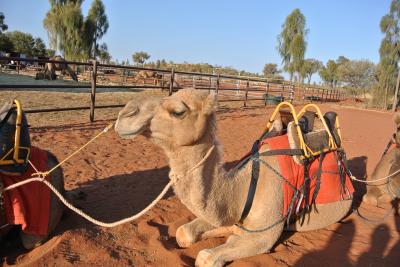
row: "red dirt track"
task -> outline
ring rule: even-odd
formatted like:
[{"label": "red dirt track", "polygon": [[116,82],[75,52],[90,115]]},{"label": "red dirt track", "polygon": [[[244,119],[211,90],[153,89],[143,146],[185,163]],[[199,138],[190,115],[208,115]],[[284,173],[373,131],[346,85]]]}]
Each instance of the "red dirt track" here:
[{"label": "red dirt track", "polygon": [[[197,254],[200,250],[216,246],[223,243],[225,239],[210,239],[199,242],[187,249],[178,248],[175,238],[176,228],[194,218],[171,191],[159,204],[139,220],[109,229],[95,226],[71,212],[67,212],[53,237],[44,245],[29,252],[21,250],[0,252],[0,262],[6,266],[16,264],[34,266],[193,266]],[[77,197],[76,205],[97,219],[110,222],[131,216],[144,208],[159,194],[168,181],[168,166],[163,151],[142,137],[132,140],[124,140],[119,138],[114,131],[110,131],[63,166],[66,188],[74,193]],[[373,224],[363,221],[354,213],[340,222],[321,230],[299,233],[285,233],[279,242],[270,253],[234,261],[230,266],[399,266],[400,254],[400,216],[391,216],[381,223]],[[393,114],[374,111],[368,111],[334,105],[321,105],[323,111],[334,110],[339,114],[343,139],[351,170],[358,177],[371,174],[394,130]],[[250,149],[253,142],[263,129],[272,109],[257,108],[253,109],[222,111],[218,113],[218,134],[224,147],[224,158],[229,168]],[[99,121],[93,124],[79,123],[57,128],[33,128],[31,132],[34,145],[50,150],[61,160],[83,144],[106,126],[107,122]],[[385,209],[363,205],[359,208],[365,216],[377,220],[386,213]],[[356,184],[358,198],[365,187]]]}]

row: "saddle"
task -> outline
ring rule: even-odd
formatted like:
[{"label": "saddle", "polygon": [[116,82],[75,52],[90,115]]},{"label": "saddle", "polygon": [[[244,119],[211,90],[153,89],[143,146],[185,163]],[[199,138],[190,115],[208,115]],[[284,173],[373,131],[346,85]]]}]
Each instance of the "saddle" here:
[{"label": "saddle", "polygon": [[[26,172],[28,168],[28,163],[31,146],[28,125],[26,117],[22,110],[22,106],[18,100],[13,100],[15,101],[3,105],[0,109],[0,173],[18,176]],[[5,224],[4,197],[2,190],[5,186],[3,180],[0,176],[0,227]]]},{"label": "saddle", "polygon": [[[328,112],[323,115],[318,107],[313,104],[306,105],[297,113],[292,105],[287,102],[282,102],[275,109],[263,133],[253,146],[252,152],[240,161],[237,168],[243,167],[246,162],[252,160],[252,177],[249,187],[248,195],[240,221],[241,224],[249,213],[255,194],[260,166],[260,162],[273,171],[279,178],[283,179],[284,204],[283,217],[289,220],[292,215],[298,215],[300,210],[305,216],[312,205],[329,203],[345,199],[351,198],[354,191],[349,177],[346,171],[346,160],[344,151],[341,146],[341,137],[338,117],[335,112]],[[279,163],[280,171],[276,170],[266,162],[262,160],[259,156],[272,156],[277,157]],[[273,130],[275,119],[279,112],[281,119],[280,131]],[[269,145],[269,151],[260,153],[258,149],[265,144]],[[286,107],[290,110],[281,110],[281,107]],[[309,111],[312,107],[316,111]]]}]

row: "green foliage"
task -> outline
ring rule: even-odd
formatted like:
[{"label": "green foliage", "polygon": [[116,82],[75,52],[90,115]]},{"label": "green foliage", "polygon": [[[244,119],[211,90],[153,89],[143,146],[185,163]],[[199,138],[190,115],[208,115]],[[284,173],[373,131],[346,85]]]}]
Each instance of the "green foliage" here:
[{"label": "green foliage", "polygon": [[278,69],[277,64],[269,63],[264,65],[263,72],[264,77],[269,78],[275,78],[281,71]]},{"label": "green foliage", "polygon": [[132,59],[136,64],[140,64],[143,65],[145,61],[149,59],[150,57],[151,56],[147,53],[143,51],[138,51],[140,52],[136,52],[132,55]]},{"label": "green foliage", "polygon": [[14,49],[14,48],[13,44],[8,35],[4,34],[0,34],[0,51],[10,53],[8,52],[12,52]]},{"label": "green foliage", "polygon": [[305,39],[308,33],[308,29],[305,28],[306,24],[306,20],[304,16],[299,9],[295,9],[286,19],[284,24],[282,26],[282,31],[278,37],[278,51],[282,58],[282,62],[284,65],[284,70],[289,72],[292,81],[293,74],[301,72],[304,61],[304,56],[306,49],[307,43]]},{"label": "green foliage", "polygon": [[400,0],[392,0],[389,13],[382,17],[380,24],[381,31],[384,35],[379,51],[380,55],[380,61],[378,69],[379,86],[374,94],[374,98],[381,99],[385,98],[387,103],[387,98],[393,95],[396,85],[396,78],[399,70],[400,52]]},{"label": "green foliage", "polygon": [[104,63],[110,63],[111,57],[111,56],[108,51],[108,48],[106,43],[102,43],[104,44],[100,45],[98,52],[98,56],[101,62]]},{"label": "green foliage", "polygon": [[320,69],[319,74],[322,80],[326,83],[333,87],[336,86],[338,79],[337,71],[338,65],[334,60],[328,60],[327,64]]},{"label": "green foliage", "polygon": [[5,21],[5,17],[4,13],[0,12],[0,34],[7,30],[8,29],[8,25],[5,24],[4,19]]},{"label": "green foliage", "polygon": [[88,17],[85,19],[82,13],[81,8],[82,0],[50,0],[51,7],[46,16],[43,22],[49,36],[51,49],[60,50],[64,55],[65,58],[71,60],[80,60],[89,58],[96,52],[98,48],[96,44],[98,39],[100,39],[106,32],[108,28],[108,24],[104,9],[104,6],[100,0],[95,0],[90,8]]},{"label": "green foliage", "polygon": [[375,64],[367,60],[348,60],[338,65],[337,71],[338,79],[341,82],[346,86],[351,87],[357,89],[368,89],[372,88],[376,81],[375,76],[376,72],[376,68]]},{"label": "green foliage", "polygon": [[90,39],[91,46],[92,58],[94,58],[99,55],[100,51],[99,52],[99,47],[97,43],[104,35],[107,32],[109,25],[107,17],[105,13],[105,9],[104,5],[101,0],[94,0],[89,10],[88,16],[85,22],[87,31]]},{"label": "green foliage", "polygon": [[323,64],[322,62],[315,59],[306,59],[303,64],[301,71],[301,74],[302,78],[307,78],[308,82],[309,85],[313,74],[316,73],[322,68]]}]

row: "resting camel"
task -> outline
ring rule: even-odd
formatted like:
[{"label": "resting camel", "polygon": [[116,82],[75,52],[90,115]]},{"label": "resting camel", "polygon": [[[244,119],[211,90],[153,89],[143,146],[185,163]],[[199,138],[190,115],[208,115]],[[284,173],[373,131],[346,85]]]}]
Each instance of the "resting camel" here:
[{"label": "resting camel", "polygon": [[[233,174],[223,169],[222,154],[223,149],[216,135],[216,95],[190,89],[183,89],[168,97],[158,100],[152,99],[137,105],[133,102],[129,102],[120,112],[115,127],[118,134],[123,138],[134,138],[141,133],[163,149],[169,160],[170,171],[169,177],[173,183],[173,190],[181,201],[197,218],[179,227],[176,233],[176,239],[179,246],[185,248],[202,239],[218,236],[230,235],[225,244],[214,248],[201,250],[196,258],[196,266],[221,266],[233,260],[258,254],[269,252],[281,235],[284,228],[284,222],[279,222],[282,218],[283,196],[281,188],[283,181],[276,178],[274,173],[262,165],[260,169],[258,185],[256,190],[253,204],[247,217],[243,222],[243,226],[250,229],[260,229],[278,222],[274,227],[266,231],[260,232],[249,232],[242,230],[235,225],[239,220],[246,201],[251,175],[251,163]],[[317,206],[311,209],[309,219],[302,224],[299,220],[295,220],[287,229],[301,231],[319,229],[341,220],[350,209],[353,200],[349,199]],[[269,164],[279,170],[277,160],[273,157],[262,157]],[[280,132],[279,122],[274,125],[271,131]],[[268,150],[268,146],[263,146],[262,151]]]},{"label": "resting camel", "polygon": [[148,79],[153,78],[154,80],[154,85],[160,84],[161,82],[162,76],[163,75],[154,71],[150,71],[142,70],[138,72],[135,77],[135,81],[136,83],[140,81],[142,81],[144,84],[147,78]]},{"label": "resting camel", "polygon": [[[367,192],[363,198],[363,202],[376,206],[380,203],[388,203],[396,199],[400,199],[400,173],[398,173],[381,181],[373,182],[367,184]],[[384,178],[394,173],[400,169],[400,113],[395,116],[396,132],[392,141],[392,146],[384,154],[376,166],[371,176],[367,177],[366,181],[371,181]]]},{"label": "resting camel", "polygon": [[65,63],[61,63],[66,61],[65,60],[65,59],[60,56],[56,56],[49,59],[55,61],[60,61],[60,63],[46,63],[45,66],[44,73],[42,72],[38,72],[35,77],[35,79],[43,79],[56,80],[57,78],[56,71],[60,71],[64,76],[67,72],[69,75],[73,80],[78,81],[78,79],[76,73]]},{"label": "resting camel", "polygon": [[[31,249],[40,245],[46,241],[49,236],[55,229],[59,223],[64,210],[64,206],[52,192],[50,198],[50,203],[47,234],[43,235],[37,235],[24,232],[20,229],[20,236],[23,246],[27,249]],[[15,114],[7,116],[12,105],[7,104],[0,108],[0,136],[1,141],[7,140],[7,136],[2,135],[7,133],[13,141],[14,131],[8,130],[11,128],[5,129],[8,125],[14,125],[15,130]],[[59,168],[52,172],[49,179],[51,183],[59,192],[64,193],[64,179],[62,170]],[[4,166],[0,166],[0,183],[3,183],[7,177],[19,177],[21,174],[12,171]],[[2,223],[7,223],[5,219],[1,217],[5,215],[1,211],[0,216],[0,243],[4,237],[15,225],[2,225]],[[58,164],[58,160],[54,155],[47,151],[46,150],[47,156],[46,167],[48,171]],[[3,192],[5,193],[0,192],[0,196],[4,193],[3,197],[9,196],[9,191]],[[30,157],[31,162],[35,162],[34,158]],[[22,122],[27,125],[25,117]],[[30,143],[29,138],[29,132],[28,134],[28,141],[26,142]],[[22,198],[26,199],[24,194]],[[0,207],[0,211],[4,210]],[[40,216],[39,214],[35,215],[33,216]],[[28,187],[29,185],[23,185]],[[2,204],[0,200],[0,205]]]}]

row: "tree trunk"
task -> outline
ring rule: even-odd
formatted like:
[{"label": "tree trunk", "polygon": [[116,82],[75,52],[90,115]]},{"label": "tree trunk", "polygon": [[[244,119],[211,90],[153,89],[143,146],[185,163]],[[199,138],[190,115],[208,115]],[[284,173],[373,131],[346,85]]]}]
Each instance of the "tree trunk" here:
[{"label": "tree trunk", "polygon": [[387,110],[388,94],[388,86],[389,88],[388,83],[388,82],[387,80],[385,86],[385,90],[384,105],[383,110]]},{"label": "tree trunk", "polygon": [[400,84],[400,68],[399,68],[397,80],[395,93],[392,107],[392,111],[395,112],[397,108],[398,100],[398,95]]}]

